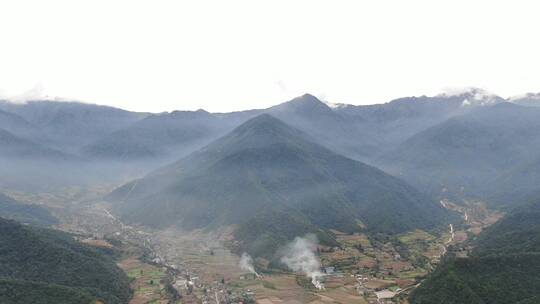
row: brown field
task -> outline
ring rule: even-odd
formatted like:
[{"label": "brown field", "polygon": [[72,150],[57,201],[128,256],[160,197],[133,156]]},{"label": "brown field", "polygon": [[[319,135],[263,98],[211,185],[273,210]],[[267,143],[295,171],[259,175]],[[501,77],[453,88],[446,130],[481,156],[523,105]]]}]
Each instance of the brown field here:
[{"label": "brown field", "polygon": [[386,288],[391,286],[396,285],[396,282],[391,280],[379,280],[375,279],[377,280],[371,280],[365,283],[365,285],[367,288],[376,289],[381,289]]},{"label": "brown field", "polygon": [[326,290],[322,291],[307,290],[297,284],[295,275],[282,274],[266,276],[262,279],[268,283],[271,288],[265,287],[261,280],[256,283],[248,287],[255,292],[257,303],[265,304],[288,303],[309,303],[313,304],[322,303],[338,303],[349,304],[357,303],[361,304],[366,303],[363,298],[358,295],[354,286],[354,279],[348,278],[336,278],[326,282]]}]

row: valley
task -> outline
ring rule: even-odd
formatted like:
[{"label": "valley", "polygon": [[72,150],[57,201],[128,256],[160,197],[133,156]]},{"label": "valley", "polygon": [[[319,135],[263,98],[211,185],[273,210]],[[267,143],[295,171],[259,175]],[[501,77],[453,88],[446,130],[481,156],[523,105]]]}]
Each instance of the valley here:
[{"label": "valley", "polygon": [[239,267],[239,255],[231,252],[234,227],[221,229],[219,233],[201,230],[185,231],[174,228],[159,230],[125,224],[109,212],[110,205],[98,199],[112,189],[104,186],[90,189],[69,189],[53,193],[30,194],[18,192],[8,193],[21,201],[39,201],[52,210],[59,219],[56,228],[79,235],[81,242],[98,247],[115,247],[123,252],[119,265],[133,281],[131,285],[134,292],[131,304],[148,303],[169,303],[173,298],[178,303],[226,303],[238,301],[268,304],[281,303],[377,303],[378,297],[392,297],[395,303],[407,303],[407,295],[419,285],[430,272],[434,270],[449,246],[458,246],[498,219],[502,214],[489,210],[482,202],[470,202],[463,206],[448,201],[440,202],[446,208],[460,212],[465,219],[453,231],[449,229],[435,234],[417,230],[391,237],[375,238],[363,233],[345,233],[333,229],[338,245],[334,246],[319,245],[317,251],[324,274],[325,290],[316,290],[303,274],[271,268],[267,259],[255,258],[255,267],[262,276],[258,278]]}]

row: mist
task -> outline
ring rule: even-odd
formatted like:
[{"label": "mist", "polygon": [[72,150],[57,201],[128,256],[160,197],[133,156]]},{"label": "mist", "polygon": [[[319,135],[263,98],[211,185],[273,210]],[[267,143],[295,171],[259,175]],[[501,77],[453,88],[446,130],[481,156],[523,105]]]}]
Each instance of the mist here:
[{"label": "mist", "polygon": [[310,279],[312,283],[317,289],[322,290],[326,289],[321,281],[320,281],[324,274],[320,271],[321,267],[321,263],[315,254],[318,245],[318,241],[315,235],[310,234],[303,237],[297,237],[285,246],[281,260],[292,271],[304,273]]},{"label": "mist", "polygon": [[249,272],[254,274],[256,277],[260,277],[260,276],[255,270],[252,257],[248,254],[244,252],[241,257],[239,264],[239,265],[242,270],[249,271]]}]

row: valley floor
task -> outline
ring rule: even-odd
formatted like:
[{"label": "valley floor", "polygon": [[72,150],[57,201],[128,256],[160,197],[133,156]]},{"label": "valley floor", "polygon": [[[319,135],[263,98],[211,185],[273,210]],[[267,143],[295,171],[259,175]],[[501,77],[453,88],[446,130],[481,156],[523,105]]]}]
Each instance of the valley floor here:
[{"label": "valley floor", "polygon": [[[377,303],[377,300],[391,295],[396,303],[406,303],[407,296],[437,264],[449,245],[457,245],[478,234],[482,229],[498,220],[502,214],[491,211],[481,202],[469,202],[458,204],[448,201],[440,201],[444,207],[459,212],[463,215],[463,224],[436,235],[418,230],[401,235],[394,241],[373,239],[363,234],[346,234],[335,230],[340,246],[335,248],[319,247],[321,261],[326,271],[325,282],[326,290],[318,291],[300,274],[283,273],[264,269],[265,260],[256,260],[264,273],[263,278],[256,278],[239,268],[239,257],[231,253],[224,244],[230,241],[232,228],[217,235],[199,231],[187,232],[175,230],[153,231],[146,228],[129,226],[123,223],[107,211],[108,206],[96,198],[110,190],[106,187],[97,187],[93,189],[67,189],[59,194],[46,194],[8,193],[21,201],[39,201],[52,208],[54,213],[61,221],[57,228],[78,234],[86,243],[97,246],[114,246],[106,240],[120,241],[124,256],[119,265],[133,280],[134,299],[129,303],[166,303],[176,296],[177,291],[182,297],[177,303],[225,303],[232,300],[265,304],[282,303]],[[468,248],[461,248],[460,254],[466,255]]]}]

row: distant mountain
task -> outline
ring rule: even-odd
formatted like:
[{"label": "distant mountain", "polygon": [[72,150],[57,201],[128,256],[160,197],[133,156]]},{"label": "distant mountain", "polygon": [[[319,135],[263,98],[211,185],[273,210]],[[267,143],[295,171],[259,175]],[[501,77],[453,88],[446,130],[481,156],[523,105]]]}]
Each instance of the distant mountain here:
[{"label": "distant mountain", "polygon": [[43,137],[48,142],[43,142],[62,150],[74,153],[81,146],[92,142],[114,131],[124,128],[148,115],[144,113],[135,113],[111,107],[74,102],[40,101],[31,101],[21,104],[17,104],[4,101],[0,103],[0,110],[17,114],[31,124],[39,128]]},{"label": "distant mountain", "polygon": [[305,132],[322,144],[335,150],[351,155],[366,154],[364,147],[358,147],[358,143],[371,141],[354,138],[357,133],[349,122],[312,95],[306,94],[276,106],[266,109],[227,113],[212,114],[202,110],[192,112],[188,111],[178,111],[156,115],[152,115],[124,129],[112,133],[85,147],[84,154],[92,157],[118,159],[139,159],[169,156],[177,158],[196,150],[225,134],[246,121],[262,113],[268,113]]},{"label": "distant mountain", "polygon": [[[496,104],[504,101],[503,99],[480,89],[474,88],[466,91],[454,94],[442,94],[431,97],[425,96],[400,98],[384,104],[364,105],[355,106],[343,104],[332,109],[338,114],[344,117],[353,124],[357,134],[362,138],[371,142],[371,153],[364,156],[366,160],[372,161],[382,154],[396,147],[415,134],[435,125],[443,122],[452,117],[462,115],[480,107]],[[367,145],[362,142],[357,142],[356,145]]]},{"label": "distant mountain", "polygon": [[19,136],[26,136],[30,137],[37,133],[37,129],[23,118],[15,114],[3,111],[0,111],[0,129],[2,129],[18,135]]},{"label": "distant mountain", "polygon": [[441,95],[433,97],[413,97],[396,100],[386,104],[366,106],[341,105],[332,108],[312,95],[305,94],[284,103],[265,109],[226,113],[209,113],[202,110],[196,111],[179,111],[154,115],[98,139],[83,148],[83,154],[92,158],[132,160],[171,157],[178,157],[194,151],[257,115],[267,113],[308,134],[320,144],[348,157],[359,160],[372,161],[382,153],[395,147],[411,136],[434,125],[442,122],[450,117],[466,113],[480,106],[502,102],[501,98],[478,89],[474,89],[457,95]]},{"label": "distant mountain", "polygon": [[510,98],[508,101],[517,104],[525,106],[529,106],[540,107],[540,93],[527,93],[527,94]]},{"label": "distant mountain", "polygon": [[17,136],[5,130],[0,129],[0,157],[3,158],[16,159],[49,160],[68,160],[73,159],[73,157],[61,152],[42,145]]},{"label": "distant mountain", "polygon": [[507,171],[528,163],[538,158],[537,152],[540,148],[540,113],[540,109],[520,106],[508,103],[500,103],[495,105],[479,108],[467,114],[455,117],[421,132],[408,139],[395,149],[378,160],[377,164],[385,168],[389,171],[432,193],[439,194],[446,191],[463,195],[481,195],[485,191],[485,186]]},{"label": "distant mountain", "polygon": [[540,270],[540,202],[519,208],[480,234],[471,258],[454,258],[441,265],[418,289],[413,292],[411,299],[411,304],[462,303],[481,304],[485,303],[496,304],[516,303],[531,304],[540,302],[540,278],[538,274]]},{"label": "distant mountain", "polygon": [[8,219],[12,219],[27,224],[42,226],[48,226],[54,224],[58,222],[56,218],[45,208],[38,205],[23,204],[17,201],[12,198],[0,193],[0,217]]},{"label": "distant mountain", "polygon": [[131,295],[127,276],[117,267],[111,255],[77,242],[70,235],[53,230],[41,229],[21,225],[14,221],[0,218],[0,265],[0,303],[95,303],[96,299],[108,304],[127,303]]},{"label": "distant mountain", "polygon": [[311,94],[304,94],[304,95],[265,110],[265,112],[308,134],[319,143],[339,153],[355,158],[364,158],[374,152],[374,144],[375,138],[369,134],[360,130],[348,119],[347,119]]},{"label": "distant mountain", "polygon": [[217,117],[203,110],[193,112],[179,111],[149,116],[123,129],[111,133],[88,145],[83,148],[83,153],[93,158],[118,159],[131,159],[169,157],[177,158],[201,147],[232,129],[236,125],[225,119]]},{"label": "distant mountain", "polygon": [[114,211],[128,221],[159,227],[174,225],[187,229],[220,227],[224,225],[237,225],[236,237],[241,243],[242,248],[255,255],[269,256],[283,242],[308,232],[318,233],[324,242],[333,243],[329,228],[349,232],[364,230],[375,232],[396,233],[418,228],[433,228],[446,221],[448,214],[443,208],[402,181],[390,176],[375,168],[339,155],[317,144],[306,134],[267,114],[263,114],[248,121],[209,145],[179,161],[115,190],[108,199],[114,202]]}]

